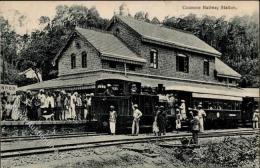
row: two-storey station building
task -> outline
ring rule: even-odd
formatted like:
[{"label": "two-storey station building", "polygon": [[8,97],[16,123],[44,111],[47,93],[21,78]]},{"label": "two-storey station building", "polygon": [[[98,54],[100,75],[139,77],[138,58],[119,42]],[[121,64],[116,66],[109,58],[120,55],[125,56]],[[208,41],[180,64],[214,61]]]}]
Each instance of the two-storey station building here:
[{"label": "two-storey station building", "polygon": [[26,89],[37,90],[42,88],[49,89],[63,89],[68,91],[93,92],[96,81],[102,79],[120,79],[141,82],[142,86],[158,87],[159,84],[164,85],[166,93],[174,93],[181,99],[187,100],[187,107],[193,107],[202,101],[204,109],[217,109],[239,110],[242,99],[242,90],[237,87],[237,81],[242,76],[220,60],[222,54],[191,33],[185,31],[174,29],[170,29],[158,24],[153,24],[142,21],[136,20],[130,17],[120,16],[115,15],[111,20],[106,31],[99,31],[91,29],[75,28],[74,32],[69,38],[66,44],[60,51],[54,59],[53,64],[58,66],[58,78],[23,87],[22,89]]}]

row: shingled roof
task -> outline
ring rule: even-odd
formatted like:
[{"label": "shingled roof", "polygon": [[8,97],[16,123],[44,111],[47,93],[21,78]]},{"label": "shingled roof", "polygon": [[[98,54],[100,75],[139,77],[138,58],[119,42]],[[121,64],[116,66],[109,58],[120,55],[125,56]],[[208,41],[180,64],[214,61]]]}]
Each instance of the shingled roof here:
[{"label": "shingled roof", "polygon": [[218,77],[219,76],[228,77],[241,78],[241,75],[234,70],[219,59],[217,58],[215,58],[215,68],[217,72]]},{"label": "shingled roof", "polygon": [[151,40],[156,42],[160,42],[161,44],[165,44],[174,46],[178,48],[195,52],[203,53],[214,56],[219,56],[222,54],[221,53],[191,33],[185,32],[181,30],[167,28],[163,26],[154,24],[152,24],[142,21],[140,21],[130,17],[120,16],[117,15],[113,18],[119,20],[126,24],[136,32],[141,35],[143,40]]},{"label": "shingled roof", "polygon": [[132,51],[128,48],[127,48],[125,44],[124,44],[117,38],[112,34],[93,30],[89,29],[76,28],[76,32],[77,31],[83,36],[100,52],[103,57],[107,57],[111,58],[127,60],[139,62],[144,63],[146,62],[146,60],[138,56]]}]

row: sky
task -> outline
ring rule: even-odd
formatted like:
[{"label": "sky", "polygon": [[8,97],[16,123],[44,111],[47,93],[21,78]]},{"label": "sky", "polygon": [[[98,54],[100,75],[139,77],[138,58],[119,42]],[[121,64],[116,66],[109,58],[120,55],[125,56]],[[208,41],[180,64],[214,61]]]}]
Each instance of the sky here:
[{"label": "sky", "polygon": [[[114,12],[118,12],[118,7],[123,3],[125,3],[131,15],[134,15],[136,12],[141,11],[148,12],[151,19],[156,16],[161,22],[166,16],[175,16],[175,17],[188,15],[190,13],[196,14],[200,16],[205,15],[220,17],[224,15],[228,18],[235,16],[250,15],[254,12],[259,12],[259,1],[191,1],[134,1],[68,1],[16,1],[0,1],[0,15],[4,16],[9,22],[16,31],[20,34],[29,33],[34,30],[43,28],[39,24],[38,19],[42,16],[48,16],[52,19],[55,14],[55,9],[57,5],[66,5],[70,6],[74,4],[84,5],[89,8],[95,6],[99,13],[101,17],[109,19],[114,15]],[[20,26],[15,16],[19,16],[24,14],[26,17],[25,21],[25,25]],[[221,7],[225,6],[225,9],[221,8]]]}]

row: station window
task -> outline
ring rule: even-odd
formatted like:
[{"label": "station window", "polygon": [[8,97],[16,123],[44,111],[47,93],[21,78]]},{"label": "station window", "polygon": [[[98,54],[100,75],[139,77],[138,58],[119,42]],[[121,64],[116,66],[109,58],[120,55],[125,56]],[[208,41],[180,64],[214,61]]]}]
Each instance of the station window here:
[{"label": "station window", "polygon": [[109,61],[109,67],[112,68],[116,68],[116,62],[111,61],[110,63]]},{"label": "station window", "polygon": [[76,67],[76,55],[75,54],[71,54],[71,69],[77,68]]},{"label": "station window", "polygon": [[84,50],[84,53],[83,51],[81,55],[82,57],[82,68],[86,68],[87,66],[87,54]]},{"label": "station window", "polygon": [[210,76],[209,75],[209,60],[205,59],[204,60],[204,69],[203,67],[204,71],[204,75]]},{"label": "station window", "polygon": [[150,67],[153,68],[157,69],[158,67],[158,51],[154,49],[153,48],[150,52]]},{"label": "station window", "polygon": [[131,71],[135,71],[135,67],[136,69],[135,65],[131,64],[129,64],[129,70]]},{"label": "station window", "polygon": [[230,77],[228,80],[231,85],[233,81]]},{"label": "station window", "polygon": [[176,59],[176,70],[182,72],[188,73],[189,71],[189,57],[183,54],[177,54]]}]

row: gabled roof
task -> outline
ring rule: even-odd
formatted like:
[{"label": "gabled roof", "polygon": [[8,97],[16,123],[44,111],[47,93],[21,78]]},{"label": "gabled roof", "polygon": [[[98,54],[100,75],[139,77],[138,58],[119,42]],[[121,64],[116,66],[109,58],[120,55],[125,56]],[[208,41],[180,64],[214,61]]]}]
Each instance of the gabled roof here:
[{"label": "gabled roof", "polygon": [[215,58],[215,68],[217,72],[217,76],[229,77],[238,78],[238,79],[241,78],[241,75],[234,70],[219,59],[217,58]]},{"label": "gabled roof", "polygon": [[163,45],[166,44],[178,48],[195,52],[202,53],[209,55],[215,56],[219,56],[222,54],[221,53],[191,33],[185,32],[181,30],[167,28],[163,26],[155,24],[151,24],[146,22],[137,20],[133,18],[129,17],[119,16],[117,15],[113,18],[118,20],[121,21],[127,25],[136,32],[142,36],[142,40],[148,40],[156,42],[161,42],[159,43]]},{"label": "gabled roof", "polygon": [[138,56],[132,51],[122,42],[116,37],[113,34],[109,33],[102,32],[89,29],[76,28],[76,32],[77,31],[84,37],[100,52],[103,57],[106,57],[118,59],[122,59],[144,63],[146,62],[146,60]]},{"label": "gabled roof", "polygon": [[[75,33],[82,37],[86,40],[99,52],[102,59],[106,59],[115,61],[119,61],[135,63],[141,63],[141,64],[146,62],[146,60],[142,58],[129,49],[127,46],[111,33],[98,31],[89,29],[77,28],[76,29],[74,33]],[[53,61],[54,64],[59,58],[62,53],[65,49],[69,42],[69,40],[68,39],[67,43],[56,56]],[[72,39],[73,36],[68,37]]]}]

